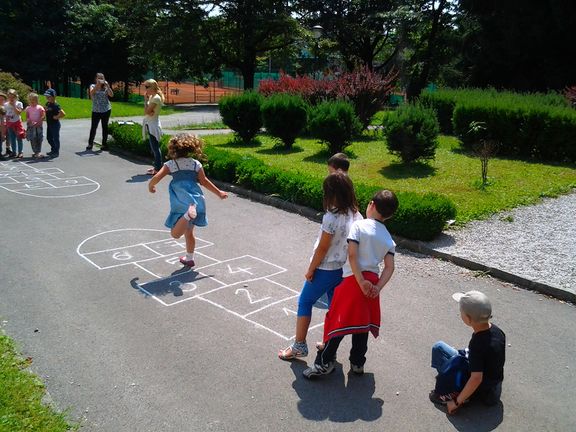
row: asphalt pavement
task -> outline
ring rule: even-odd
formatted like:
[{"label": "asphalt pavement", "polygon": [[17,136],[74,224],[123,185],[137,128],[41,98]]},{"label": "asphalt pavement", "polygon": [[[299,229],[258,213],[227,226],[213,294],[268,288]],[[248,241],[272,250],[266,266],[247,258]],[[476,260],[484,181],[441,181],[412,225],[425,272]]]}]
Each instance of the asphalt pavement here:
[{"label": "asphalt pavement", "polygon": [[[176,263],[184,245],[171,239],[163,224],[169,210],[167,180],[159,184],[156,195],[147,193],[147,164],[106,152],[84,152],[90,123],[84,119],[63,121],[61,157],[47,161],[0,162],[0,260],[2,271],[0,286],[0,319],[6,333],[17,340],[24,355],[33,357],[32,370],[44,380],[53,403],[83,425],[82,431],[363,431],[386,430],[415,431],[568,431],[576,429],[576,350],[575,307],[435,259],[403,252],[397,254],[396,273],[382,295],[382,336],[370,339],[366,372],[361,378],[348,373],[348,339],[341,348],[335,373],[312,382],[302,377],[305,361],[283,362],[276,357],[277,350],[289,344],[294,332],[296,302],[319,226],[309,219],[233,195],[223,202],[206,191],[209,226],[198,229],[197,267],[191,273]],[[434,372],[430,367],[430,347],[439,339],[462,348],[472,333],[461,321],[452,293],[478,288],[492,299],[495,322],[507,333],[507,355],[502,403],[493,409],[471,404],[452,417],[428,402],[428,392],[434,385]],[[324,310],[321,304],[314,312],[309,345],[321,339]]]}]

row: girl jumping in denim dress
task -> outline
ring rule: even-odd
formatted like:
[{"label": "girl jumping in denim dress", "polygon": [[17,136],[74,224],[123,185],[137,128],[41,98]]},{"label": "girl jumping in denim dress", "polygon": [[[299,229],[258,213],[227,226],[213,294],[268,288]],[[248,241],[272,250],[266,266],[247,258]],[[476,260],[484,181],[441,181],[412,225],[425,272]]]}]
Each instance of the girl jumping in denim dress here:
[{"label": "girl jumping in denim dress", "polygon": [[194,135],[188,134],[181,134],[171,138],[168,144],[168,155],[171,160],[167,161],[149,182],[148,188],[151,193],[156,193],[156,184],[169,173],[173,178],[169,186],[170,202],[170,213],[165,222],[166,227],[171,228],[171,235],[175,238],[179,238],[184,234],[186,241],[186,255],[180,258],[181,263],[190,267],[194,266],[194,253],[195,247],[194,226],[207,226],[205,201],[201,185],[222,199],[226,199],[229,194],[220,190],[206,177],[201,162],[197,159],[203,159],[203,141]]}]

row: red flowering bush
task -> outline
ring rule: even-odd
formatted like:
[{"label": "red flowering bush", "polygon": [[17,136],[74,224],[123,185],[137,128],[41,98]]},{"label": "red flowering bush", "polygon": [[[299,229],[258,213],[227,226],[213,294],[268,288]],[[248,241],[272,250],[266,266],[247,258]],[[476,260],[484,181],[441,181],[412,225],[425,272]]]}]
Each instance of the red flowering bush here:
[{"label": "red flowering bush", "polygon": [[573,87],[567,87],[565,93],[566,96],[570,102],[572,107],[576,107],[576,86],[571,86]]},{"label": "red flowering bush", "polygon": [[393,89],[393,83],[396,78],[397,74],[393,72],[385,76],[364,67],[353,72],[345,73],[334,79],[317,80],[307,76],[292,77],[284,74],[277,80],[264,80],[260,82],[259,92],[265,96],[277,93],[286,93],[299,95],[311,105],[316,105],[324,101],[335,100],[342,100],[349,101],[354,107],[356,114],[360,120],[364,129],[368,127],[372,118],[386,103]]}]

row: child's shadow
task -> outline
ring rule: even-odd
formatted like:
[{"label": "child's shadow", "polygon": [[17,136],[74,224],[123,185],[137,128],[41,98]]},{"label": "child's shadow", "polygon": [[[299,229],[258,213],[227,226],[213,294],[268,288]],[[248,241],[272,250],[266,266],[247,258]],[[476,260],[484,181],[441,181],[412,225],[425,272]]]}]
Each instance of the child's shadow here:
[{"label": "child's shadow", "polygon": [[368,372],[359,377],[349,372],[346,386],[342,367],[338,362],[334,372],[328,376],[309,380],[302,375],[302,371],[307,367],[304,361],[292,361],[291,366],[295,379],[292,385],[299,397],[298,408],[304,418],[317,421],[328,420],[341,423],[353,422],[360,419],[366,421],[374,421],[382,416],[383,399],[373,398],[375,387],[374,375]]},{"label": "child's shadow", "polygon": [[[450,415],[446,414],[448,419],[453,425],[456,430],[463,432],[488,432],[494,430],[502,423],[503,419],[504,408],[501,401],[497,404],[493,406],[487,406],[477,401],[472,401],[459,409],[456,414]],[[435,405],[437,409],[446,413],[446,407]]]}]

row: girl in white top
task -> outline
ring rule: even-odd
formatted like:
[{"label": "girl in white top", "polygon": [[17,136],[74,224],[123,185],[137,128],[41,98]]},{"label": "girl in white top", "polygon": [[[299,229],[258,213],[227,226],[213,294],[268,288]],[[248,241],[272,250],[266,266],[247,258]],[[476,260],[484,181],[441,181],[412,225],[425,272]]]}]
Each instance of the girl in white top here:
[{"label": "girl in white top", "polygon": [[316,241],[313,254],[307,271],[305,275],[306,280],[299,298],[298,307],[295,342],[286,348],[278,351],[279,359],[286,360],[307,356],[308,352],[306,337],[311,320],[312,307],[322,295],[327,294],[330,303],[335,288],[342,280],[342,268],[346,261],[348,248],[347,239],[349,230],[353,222],[363,218],[359,212],[352,182],[348,176],[340,171],[327,176],[323,183],[323,204],[325,211],[322,222],[320,234]]},{"label": "girl in white top", "polygon": [[9,89],[7,93],[8,100],[4,105],[6,113],[5,117],[8,140],[10,142],[12,150],[12,156],[19,158],[23,158],[23,139],[26,135],[26,133],[21,120],[21,113],[23,110],[23,105],[19,98],[17,91],[13,89]]},{"label": "girl in white top", "polygon": [[160,111],[165,99],[162,91],[155,80],[150,79],[144,82],[145,90],[145,107],[144,111],[145,115],[143,121],[143,138],[149,140],[151,150],[154,156],[154,167],[148,170],[146,174],[155,175],[162,167],[162,156],[160,148],[160,140],[162,135],[162,131],[159,116]]}]

